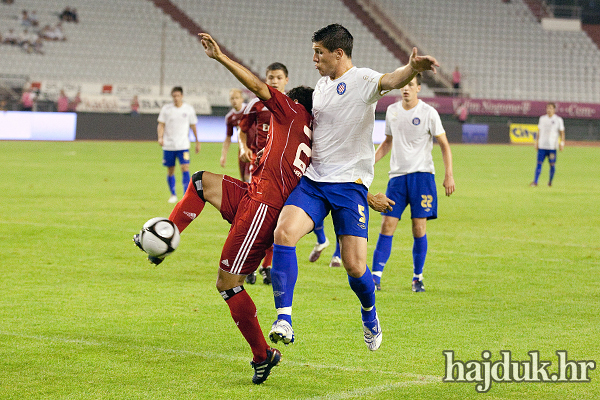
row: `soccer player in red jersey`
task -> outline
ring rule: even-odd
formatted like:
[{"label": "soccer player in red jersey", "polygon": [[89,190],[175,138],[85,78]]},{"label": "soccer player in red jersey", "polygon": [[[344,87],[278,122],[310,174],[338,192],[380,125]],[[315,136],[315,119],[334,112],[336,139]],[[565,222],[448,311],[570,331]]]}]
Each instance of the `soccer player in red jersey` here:
[{"label": "soccer player in red jersey", "polygon": [[[201,213],[207,201],[220,211],[224,219],[232,224],[221,254],[216,286],[229,307],[233,319],[251,348],[253,355],[252,365],[255,371],[252,381],[258,385],[266,380],[272,368],[280,362],[281,353],[267,344],[257,318],[255,305],[243,286],[245,277],[256,269],[273,241],[273,234],[281,208],[303,174],[310,161],[311,152],[312,120],[312,88],[298,87],[291,90],[287,96],[267,85],[243,66],[233,61],[222,53],[217,43],[207,34],[201,32],[200,36],[207,55],[224,65],[238,80],[259,97],[272,112],[268,140],[250,182],[246,183],[231,177],[204,171],[196,172],[182,200],[176,205],[169,218],[182,231]],[[149,258],[153,263],[161,263],[161,259]]]},{"label": "soccer player in red jersey", "polygon": [[[231,139],[235,128],[238,128],[238,141],[239,139],[239,124],[244,112],[246,105],[243,98],[242,91],[236,88],[230,90],[229,97],[230,103],[232,107],[225,117],[226,123],[226,137],[223,143],[220,164],[223,169],[226,165],[227,154],[231,143]],[[249,181],[250,175],[250,163],[246,161],[242,161],[238,156],[238,160],[240,172],[240,179],[246,182]]]},{"label": "soccer player in red jersey", "polygon": [[[271,116],[271,112],[260,98],[256,97],[249,102],[244,111],[239,123],[240,135],[241,161],[250,161],[250,174],[254,169],[254,161],[256,158],[256,154],[266,146],[268,135]],[[266,68],[266,83],[270,86],[285,94],[285,88],[289,80],[287,67],[283,64],[275,61]],[[262,276],[264,284],[271,284],[271,278],[270,270],[272,261],[273,250],[271,246],[267,251],[261,266],[258,271]],[[256,282],[256,273],[246,276],[246,283],[253,284]]]}]

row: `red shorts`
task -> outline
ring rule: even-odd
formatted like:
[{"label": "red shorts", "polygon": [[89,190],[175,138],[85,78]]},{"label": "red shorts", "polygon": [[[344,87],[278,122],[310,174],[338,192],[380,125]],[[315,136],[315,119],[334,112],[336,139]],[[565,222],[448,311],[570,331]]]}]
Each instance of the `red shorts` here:
[{"label": "red shorts", "polygon": [[264,257],[266,251],[273,243],[273,234],[281,210],[251,199],[248,195],[248,184],[228,176],[224,176],[222,183],[222,191],[221,214],[224,219],[232,224],[222,251],[219,267],[226,272],[238,275],[247,275],[255,271]]}]

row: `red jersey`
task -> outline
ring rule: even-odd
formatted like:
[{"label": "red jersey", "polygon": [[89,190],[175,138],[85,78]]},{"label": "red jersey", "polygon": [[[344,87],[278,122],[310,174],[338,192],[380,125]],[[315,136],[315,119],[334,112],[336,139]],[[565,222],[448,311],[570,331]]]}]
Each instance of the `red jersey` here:
[{"label": "red jersey", "polygon": [[246,104],[244,103],[239,111],[237,111],[233,108],[227,113],[225,117],[226,123],[226,133],[227,137],[231,137],[234,132],[234,128],[238,126],[243,114]]},{"label": "red jersey", "polygon": [[249,102],[244,111],[244,114],[239,124],[240,129],[247,134],[247,145],[255,154],[266,146],[269,128],[271,113],[264,103],[264,102],[257,98],[255,98]]},{"label": "red jersey", "polygon": [[297,184],[310,162],[312,138],[312,117],[302,105],[296,103],[284,94],[273,88],[269,87],[272,98],[263,103],[272,112],[267,143],[259,164],[253,174],[249,189],[249,196],[253,199],[276,208],[281,209],[291,192]]}]

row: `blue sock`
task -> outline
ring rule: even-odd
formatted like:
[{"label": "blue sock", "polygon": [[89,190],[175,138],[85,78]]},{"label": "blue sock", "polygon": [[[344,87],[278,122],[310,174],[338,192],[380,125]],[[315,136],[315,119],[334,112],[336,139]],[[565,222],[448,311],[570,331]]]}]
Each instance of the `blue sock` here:
[{"label": "blue sock", "polygon": [[371,273],[367,265],[366,271],[361,278],[355,278],[348,275],[348,280],[351,288],[355,293],[359,299],[362,306],[361,312],[363,321],[371,321],[375,319],[376,310],[375,309],[375,287]]},{"label": "blue sock", "polygon": [[549,179],[549,183],[551,184],[555,173],[555,167],[554,165],[550,165]]},{"label": "blue sock", "polygon": [[412,280],[418,280],[417,276],[422,274],[426,256],[427,252],[427,236],[425,235],[420,238],[414,238],[413,251],[413,255],[414,275],[416,276]]},{"label": "blue sock", "polygon": [[324,231],[324,221],[319,222],[321,223],[316,224],[315,223],[314,232],[317,237],[317,242],[320,244],[325,243],[326,239],[326,237]]},{"label": "blue sock", "polygon": [[341,259],[341,254],[339,241],[336,235],[336,248],[334,254],[333,253],[332,257],[340,257]]},{"label": "blue sock", "polygon": [[542,168],[542,164],[540,163],[538,163],[536,168],[535,173],[534,181],[537,185],[539,177],[541,173]]},{"label": "blue sock", "polygon": [[377,284],[380,284],[382,273],[386,264],[389,259],[391,253],[393,236],[380,234],[374,251],[373,258],[373,278]]},{"label": "blue sock", "polygon": [[190,175],[189,171],[184,171],[183,170],[182,175],[183,193],[185,194],[189,185],[190,179]]},{"label": "blue sock", "polygon": [[291,312],[294,290],[298,274],[298,266],[296,254],[296,247],[286,246],[274,244],[271,275],[275,306],[278,314],[278,319],[282,319],[292,324]]},{"label": "blue sock", "polygon": [[174,175],[168,175],[167,178],[168,185],[171,193],[172,195],[176,195],[175,187],[176,183],[176,180]]}]

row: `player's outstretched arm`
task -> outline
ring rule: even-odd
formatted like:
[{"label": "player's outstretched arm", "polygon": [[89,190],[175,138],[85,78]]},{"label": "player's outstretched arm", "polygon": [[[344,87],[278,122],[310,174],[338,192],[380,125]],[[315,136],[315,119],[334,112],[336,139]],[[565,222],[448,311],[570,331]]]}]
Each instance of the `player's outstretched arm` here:
[{"label": "player's outstretched arm", "polygon": [[430,56],[417,56],[417,47],[414,47],[410,56],[409,63],[402,67],[395,70],[394,72],[386,74],[382,77],[380,85],[382,91],[388,91],[394,89],[400,89],[410,82],[417,74],[417,73],[432,70],[435,74],[436,72],[435,66],[440,67],[436,59]]},{"label": "player's outstretched arm", "polygon": [[208,33],[199,33],[202,44],[208,57],[216,60],[224,66],[247,88],[262,100],[269,100],[271,95],[267,85],[246,68],[240,64],[232,60],[222,52],[215,40]]}]

